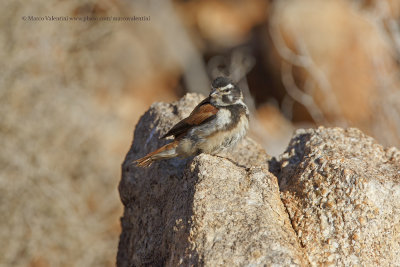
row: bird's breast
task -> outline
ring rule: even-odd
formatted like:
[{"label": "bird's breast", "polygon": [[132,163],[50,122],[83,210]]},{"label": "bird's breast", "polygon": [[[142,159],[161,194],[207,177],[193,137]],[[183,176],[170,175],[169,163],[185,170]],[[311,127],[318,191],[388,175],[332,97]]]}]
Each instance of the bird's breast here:
[{"label": "bird's breast", "polygon": [[199,149],[204,152],[212,154],[217,153],[235,145],[237,143],[244,137],[247,131],[249,124],[247,116],[244,114],[242,114],[233,125],[231,122],[233,118],[226,120],[225,115],[221,115],[220,122],[218,129],[213,132],[208,136],[207,135],[206,141],[199,144]]}]

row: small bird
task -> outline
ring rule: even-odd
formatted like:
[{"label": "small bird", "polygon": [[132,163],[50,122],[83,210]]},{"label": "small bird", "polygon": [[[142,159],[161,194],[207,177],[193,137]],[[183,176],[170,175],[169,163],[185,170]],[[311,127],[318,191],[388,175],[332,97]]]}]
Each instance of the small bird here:
[{"label": "small bird", "polygon": [[212,83],[212,89],[210,95],[196,106],[189,116],[179,122],[168,131],[162,138],[174,136],[174,141],[160,148],[133,162],[138,166],[143,167],[149,167],[154,161],[176,157],[187,157],[196,155],[201,153],[216,154],[235,145],[245,136],[249,125],[249,112],[248,108],[243,101],[243,95],[239,87],[226,77],[218,77]]}]

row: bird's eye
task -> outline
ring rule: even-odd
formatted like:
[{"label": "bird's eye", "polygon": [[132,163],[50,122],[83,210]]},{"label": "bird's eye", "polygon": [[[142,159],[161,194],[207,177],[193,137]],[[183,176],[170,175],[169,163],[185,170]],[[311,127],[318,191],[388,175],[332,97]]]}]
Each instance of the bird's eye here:
[{"label": "bird's eye", "polygon": [[221,91],[224,93],[226,93],[230,91],[230,89],[228,88],[226,88]]}]

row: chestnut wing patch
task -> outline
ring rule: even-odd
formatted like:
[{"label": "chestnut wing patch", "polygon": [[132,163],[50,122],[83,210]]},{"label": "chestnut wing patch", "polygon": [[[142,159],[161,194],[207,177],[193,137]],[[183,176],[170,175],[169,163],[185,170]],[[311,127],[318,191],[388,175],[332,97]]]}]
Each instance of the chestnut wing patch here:
[{"label": "chestnut wing patch", "polygon": [[205,101],[209,99],[206,99],[200,103],[192,112],[189,116],[178,123],[163,136],[161,137],[164,138],[170,136],[176,137],[186,133],[190,129],[194,126],[197,126],[205,123],[215,118],[218,109],[207,101]]}]

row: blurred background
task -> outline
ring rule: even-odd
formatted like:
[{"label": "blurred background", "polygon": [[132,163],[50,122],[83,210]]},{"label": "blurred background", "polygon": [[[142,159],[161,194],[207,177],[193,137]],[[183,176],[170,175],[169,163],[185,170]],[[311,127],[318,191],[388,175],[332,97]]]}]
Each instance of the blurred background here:
[{"label": "blurred background", "polygon": [[[211,79],[219,75],[228,75],[242,86],[252,113],[251,136],[264,146],[269,154],[276,156],[284,150],[295,128],[323,126],[359,127],[386,146],[400,146],[400,0],[231,0],[143,1],[109,0],[34,1],[2,0],[0,46],[0,266],[114,266],[120,230],[119,219],[123,211],[117,191],[121,164],[131,144],[135,123],[154,101],[174,102],[188,92],[208,94]],[[147,17],[140,21],[23,21],[22,16],[47,16],[80,17]]]}]

